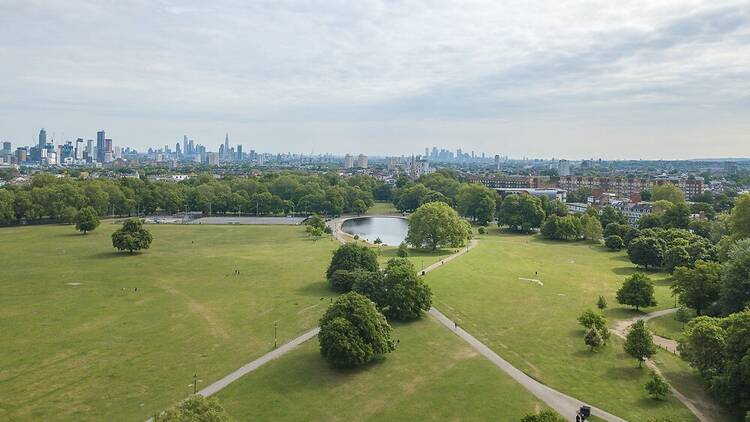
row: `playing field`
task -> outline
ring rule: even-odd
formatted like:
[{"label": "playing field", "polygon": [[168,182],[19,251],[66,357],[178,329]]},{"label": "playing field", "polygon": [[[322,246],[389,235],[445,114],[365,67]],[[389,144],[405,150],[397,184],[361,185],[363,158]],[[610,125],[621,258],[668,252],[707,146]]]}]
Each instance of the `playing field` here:
[{"label": "playing field", "polygon": [[[435,306],[458,321],[462,326],[530,376],[573,396],[590,402],[628,420],[644,420],[657,416],[668,416],[692,421],[691,413],[673,398],[663,402],[650,400],[643,387],[648,378],[648,370],[637,368],[637,362],[623,353],[621,342],[614,339],[610,345],[597,353],[589,352],[583,341],[583,331],[575,319],[587,308],[594,308],[599,295],[606,296],[610,307],[606,312],[611,325],[614,319],[632,316],[636,313],[616,303],[615,293],[625,278],[636,270],[624,254],[608,252],[601,247],[582,242],[555,242],[542,240],[537,236],[506,235],[492,229],[491,234],[483,235],[479,246],[460,259],[427,275],[427,282],[433,288]],[[674,303],[664,276],[651,274],[655,280],[659,306],[646,311],[672,307]]]},{"label": "playing field", "polygon": [[427,315],[423,320],[395,326],[395,337],[401,340],[397,350],[371,365],[352,371],[333,370],[320,356],[317,338],[310,341],[300,348],[246,376],[219,393],[219,398],[227,410],[238,420],[278,421],[293,420],[360,421],[368,420],[377,421],[459,420],[464,421],[517,421],[526,413],[544,407],[532,395],[452,333]]},{"label": "playing field", "polygon": [[274,322],[278,321],[278,337],[281,344],[315,325],[332,295],[324,279],[324,271],[337,244],[329,239],[312,242],[300,227],[264,226],[148,226],[155,237],[151,249],[139,254],[117,253],[111,246],[110,234],[117,226],[105,221],[97,230],[83,237],[70,226],[46,226],[0,229],[0,345],[0,420],[141,420],[191,394],[193,374],[197,374],[202,387],[273,348]]}]

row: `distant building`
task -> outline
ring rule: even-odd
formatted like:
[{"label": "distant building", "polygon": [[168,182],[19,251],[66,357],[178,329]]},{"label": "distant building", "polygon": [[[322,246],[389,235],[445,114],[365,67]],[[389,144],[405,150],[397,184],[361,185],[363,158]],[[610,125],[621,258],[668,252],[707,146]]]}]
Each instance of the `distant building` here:
[{"label": "distant building", "polygon": [[96,151],[95,160],[99,162],[104,162],[104,153],[105,131],[102,130],[97,132],[96,147]]},{"label": "distant building", "polygon": [[354,160],[352,155],[348,154],[346,154],[344,158],[344,168],[346,169],[350,169],[354,167]]},{"label": "distant building", "polygon": [[357,158],[357,167],[363,169],[367,169],[368,167],[368,158],[367,156],[363,154],[359,154]]},{"label": "distant building", "polygon": [[500,169],[500,155],[498,154],[496,154],[494,158],[495,162],[495,168],[498,172]]},{"label": "distant building", "polygon": [[396,165],[397,159],[396,157],[388,157],[387,160],[387,170],[389,171],[393,171],[396,169]]},{"label": "distant building", "polygon": [[38,146],[40,150],[42,149],[46,149],[47,141],[47,135],[46,131],[43,127],[39,132],[38,141]]},{"label": "distant building", "polygon": [[648,178],[608,177],[586,176],[561,176],[558,183],[558,187],[570,191],[575,191],[581,188],[588,188],[594,190],[598,189],[603,191],[610,192],[622,197],[627,197],[647,190],[651,190],[654,185],[658,185],[670,183],[675,185],[681,189],[685,194],[687,198],[692,198],[703,193],[703,183],[702,179],[693,179],[662,176],[658,177]]},{"label": "distant building", "polygon": [[558,165],[558,175],[561,176],[570,176],[570,164],[568,160],[559,160]]},{"label": "distant building", "polygon": [[567,196],[567,191],[560,189],[549,188],[545,189],[523,188],[496,188],[495,190],[503,197],[512,194],[526,194],[539,197],[540,196],[545,196],[549,198],[558,200],[562,202],[566,202]]}]

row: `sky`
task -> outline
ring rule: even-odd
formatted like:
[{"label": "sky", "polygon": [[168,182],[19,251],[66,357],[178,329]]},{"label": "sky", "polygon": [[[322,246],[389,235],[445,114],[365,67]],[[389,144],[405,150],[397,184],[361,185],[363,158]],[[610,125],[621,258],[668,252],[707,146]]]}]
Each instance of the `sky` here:
[{"label": "sky", "polygon": [[232,145],[240,143],[246,151],[388,155],[420,153],[433,146],[517,157],[633,159],[670,159],[750,156],[750,0],[508,1],[310,0],[196,1],[128,0],[0,0],[0,139],[19,145],[33,144],[41,127],[58,142],[79,137],[95,139],[96,130],[105,129],[116,145],[142,148],[176,144],[184,134],[216,151],[228,131]]}]

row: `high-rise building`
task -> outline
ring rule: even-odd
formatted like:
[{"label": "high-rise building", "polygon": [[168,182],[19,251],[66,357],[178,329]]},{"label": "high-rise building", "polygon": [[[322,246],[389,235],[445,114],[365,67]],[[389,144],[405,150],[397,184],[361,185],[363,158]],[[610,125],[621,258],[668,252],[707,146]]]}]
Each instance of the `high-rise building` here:
[{"label": "high-rise building", "polygon": [[46,149],[47,140],[47,136],[46,129],[42,128],[39,133],[38,142],[38,146],[40,150],[42,149]]},{"label": "high-rise building", "polygon": [[368,158],[367,156],[363,154],[359,154],[357,158],[357,167],[363,169],[367,169],[368,167]]},{"label": "high-rise building", "polygon": [[349,169],[354,167],[354,159],[352,155],[348,154],[346,154],[344,158],[344,168]]},{"label": "high-rise building", "polygon": [[95,161],[96,155],[94,147],[94,140],[90,138],[87,142],[86,155],[87,153],[87,162],[91,162]]},{"label": "high-rise building", "polygon": [[104,162],[104,152],[105,132],[102,130],[97,132],[96,147],[96,161],[100,162]]},{"label": "high-rise building", "polygon": [[499,154],[496,154],[494,158],[495,162],[495,167],[498,172],[500,169],[500,158]]},{"label": "high-rise building", "polygon": [[224,148],[225,158],[228,158],[229,148],[229,140],[228,133],[225,134]]},{"label": "high-rise building", "polygon": [[78,160],[83,160],[83,143],[85,141],[81,138],[77,138],[75,148],[75,159]]},{"label": "high-rise building", "polygon": [[113,161],[112,139],[108,138],[104,138],[103,149],[103,153],[102,162],[107,163]]},{"label": "high-rise building", "polygon": [[243,158],[243,154],[242,145],[237,145],[236,156],[236,160],[238,161],[242,161],[244,157]]},{"label": "high-rise building", "polygon": [[177,146],[176,147],[175,151],[177,155],[181,155],[182,154],[181,147],[180,143],[178,141],[175,146]]},{"label": "high-rise building", "polygon": [[570,176],[570,164],[568,160],[559,160],[558,165],[558,175],[561,176]]},{"label": "high-rise building", "polygon": [[12,149],[11,142],[3,142],[3,154],[7,155],[11,153],[11,147]]}]

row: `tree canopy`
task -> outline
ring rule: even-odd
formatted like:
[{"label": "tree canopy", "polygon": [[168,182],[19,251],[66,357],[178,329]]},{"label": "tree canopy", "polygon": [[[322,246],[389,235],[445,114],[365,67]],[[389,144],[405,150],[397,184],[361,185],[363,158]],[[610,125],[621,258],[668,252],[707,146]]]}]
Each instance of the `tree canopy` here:
[{"label": "tree canopy", "polygon": [[707,309],[718,301],[721,287],[721,264],[714,262],[706,262],[701,260],[696,263],[694,268],[684,267],[677,267],[672,275],[673,281],[671,288],[673,292],[677,297],[680,303],[695,310],[697,315],[701,315],[703,311]]},{"label": "tree canopy", "polygon": [[637,320],[631,327],[626,337],[624,348],[625,352],[639,361],[639,366],[642,366],[642,362],[647,359],[656,354],[657,350],[651,334],[643,320]]},{"label": "tree canopy", "polygon": [[96,210],[93,207],[87,206],[77,212],[75,216],[75,224],[76,230],[83,232],[85,234],[90,231],[92,231],[98,227],[100,223]]},{"label": "tree canopy", "polygon": [[428,248],[435,251],[438,247],[459,247],[463,245],[470,235],[470,228],[468,223],[459,217],[455,210],[442,202],[433,202],[421,206],[410,216],[408,232],[406,242],[417,248]]},{"label": "tree canopy", "polygon": [[657,305],[654,295],[654,287],[650,278],[643,274],[636,273],[626,279],[622,286],[617,292],[616,296],[618,303],[626,305],[634,306],[637,310],[643,307],[649,307]]},{"label": "tree canopy", "polygon": [[152,236],[150,232],[144,228],[141,220],[137,218],[132,218],[124,221],[123,226],[112,234],[112,245],[119,250],[126,250],[131,253],[140,250],[149,248],[152,241]]},{"label": "tree canopy", "polygon": [[339,247],[334,253],[326,273],[326,277],[330,280],[336,270],[341,270],[353,271],[358,269],[371,272],[378,271],[379,267],[376,253],[368,247],[352,243],[347,243]]},{"label": "tree canopy", "polygon": [[682,190],[678,187],[673,184],[669,183],[664,183],[666,184],[657,185],[652,188],[652,193],[651,202],[662,200],[668,201],[674,204],[685,202],[685,196]]},{"label": "tree canopy", "polygon": [[335,367],[349,367],[358,366],[369,362],[376,357],[390,352],[395,349],[395,343],[391,336],[392,329],[384,317],[370,299],[356,292],[349,292],[337,298],[324,314],[320,321],[320,328],[319,339],[321,355]]},{"label": "tree canopy", "polygon": [[504,198],[501,204],[498,216],[498,224],[502,225],[506,225],[512,230],[522,232],[528,232],[535,228],[539,228],[545,219],[545,214],[539,199],[531,195],[527,195],[511,194]]}]

